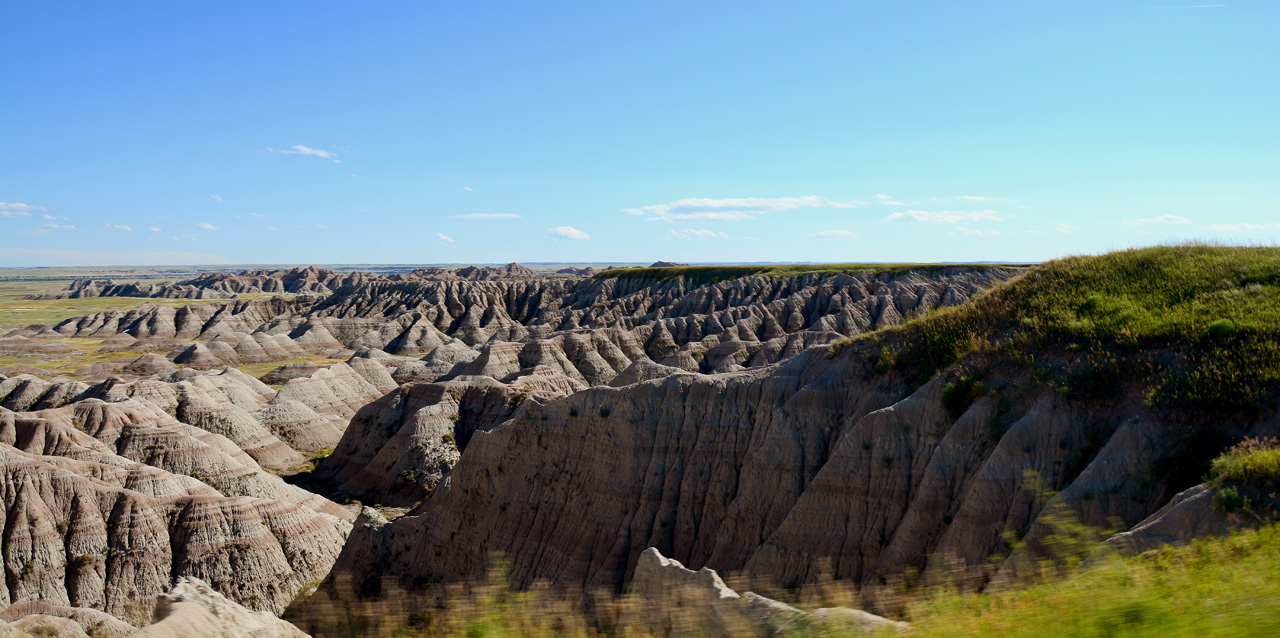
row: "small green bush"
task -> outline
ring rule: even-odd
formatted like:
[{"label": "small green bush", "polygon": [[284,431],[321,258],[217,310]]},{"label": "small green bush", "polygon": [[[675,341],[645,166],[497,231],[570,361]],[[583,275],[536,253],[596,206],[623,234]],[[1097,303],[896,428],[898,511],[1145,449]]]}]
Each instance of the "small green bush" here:
[{"label": "small green bush", "polygon": [[1235,329],[1235,323],[1229,319],[1221,319],[1209,324],[1208,329],[1209,336],[1216,339],[1223,339],[1229,337]]},{"label": "small green bush", "polygon": [[944,407],[953,421],[958,419],[972,404],[977,398],[986,394],[987,388],[983,382],[966,377],[962,377],[956,381],[949,383],[944,387],[941,399]]},{"label": "small green bush", "polygon": [[1211,473],[1219,480],[1261,485],[1280,480],[1280,442],[1273,438],[1248,438],[1211,462]]}]

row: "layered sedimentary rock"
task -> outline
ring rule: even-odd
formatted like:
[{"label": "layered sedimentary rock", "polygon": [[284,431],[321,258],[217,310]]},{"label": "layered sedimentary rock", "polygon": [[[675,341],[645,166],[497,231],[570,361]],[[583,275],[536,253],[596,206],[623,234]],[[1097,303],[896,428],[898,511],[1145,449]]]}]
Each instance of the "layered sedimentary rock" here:
[{"label": "layered sedimentary rock", "polygon": [[[921,384],[891,371],[882,371],[854,348],[830,357],[818,347],[775,365],[716,375],[677,374],[617,387],[598,386],[557,399],[527,398],[500,427],[475,431],[451,472],[410,515],[379,525],[357,526],[334,571],[367,594],[388,587],[430,592],[430,585],[480,578],[496,552],[506,557],[518,586],[544,579],[571,586],[620,588],[631,579],[641,552],[651,546],[689,566],[748,574],[789,587],[811,582],[824,575],[874,586],[913,571],[932,579],[982,584],[994,575],[990,556],[1007,556],[1010,535],[1033,546],[1051,525],[1044,517],[1061,510],[1094,527],[1137,524],[1159,509],[1180,486],[1149,470],[1163,462],[1180,431],[1126,393],[1105,402],[1070,398],[1021,374],[989,370],[986,392],[965,406],[943,400],[946,387],[960,382],[946,374]],[[291,611],[302,619],[310,606],[352,602],[351,594],[334,589],[331,581]],[[1257,435],[1274,431],[1280,420],[1272,413],[1250,426]]]},{"label": "layered sedimentary rock", "polygon": [[7,533],[2,549],[7,578],[0,594],[3,604],[35,599],[54,605],[95,608],[138,626],[151,616],[146,600],[169,589],[175,575],[199,576],[251,607],[279,612],[302,585],[325,573],[340,548],[349,525],[342,518],[313,509],[314,499],[297,499],[309,504],[235,495],[231,484],[217,490],[207,483],[112,453],[111,448],[85,432],[32,415],[5,412],[0,414],[0,495]]},{"label": "layered sedimentary rock", "polygon": [[[57,607],[96,609],[136,625],[147,622],[152,597],[169,590],[175,576],[193,576],[206,580],[224,594],[253,609],[280,612],[300,587],[326,574],[347,534],[353,514],[335,503],[287,483],[263,466],[287,467],[305,460],[270,430],[270,422],[256,415],[274,409],[275,390],[235,369],[215,373],[157,374],[149,378],[111,379],[94,385],[30,377],[0,378],[0,499],[7,532],[1,548],[6,571],[0,603],[38,601]],[[325,437],[334,438],[334,424],[323,421]],[[289,433],[298,436],[307,429],[294,423]]]},{"label": "layered sedimentary rock", "polygon": [[[96,383],[0,377],[0,404],[11,410],[14,454],[28,454],[10,474],[61,477],[46,484],[72,483],[98,466],[129,467],[129,477],[112,484],[149,525],[154,572],[200,577],[220,592],[253,609],[278,610],[302,581],[320,576],[337,551],[315,557],[274,531],[324,522],[340,536],[349,511],[264,471],[287,472],[333,447],[314,477],[362,499],[392,505],[418,505],[411,517],[384,526],[388,534],[421,543],[421,557],[402,561],[383,533],[363,532],[350,554],[403,583],[469,578],[485,568],[490,550],[511,551],[519,578],[617,585],[625,580],[639,550],[653,545],[685,562],[744,568],[837,451],[836,442],[860,417],[904,399],[902,384],[874,384],[823,361],[824,345],[957,303],[1018,273],[1010,268],[944,268],[904,272],[752,277],[704,285],[681,279],[535,277],[515,266],[499,271],[418,272],[412,276],[338,280],[318,271],[295,273],[282,291],[283,274],[247,273],[248,281],[209,276],[199,295],[262,292],[324,293],[328,296],[198,303],[178,308],[146,304],[30,328],[9,337],[39,342],[70,337],[103,339],[102,352],[139,352],[117,375]],[[115,581],[92,586],[58,581],[54,558],[23,590],[53,605],[101,608],[138,623],[137,600],[150,599],[173,581],[148,577],[145,593]],[[227,366],[298,360],[327,362],[285,366],[262,382]],[[262,569],[263,576],[241,584],[227,575],[241,559]],[[32,447],[31,441],[75,438],[80,446]],[[126,531],[100,516],[107,542]],[[312,545],[328,543],[314,531],[293,533]],[[415,525],[428,525],[430,538],[418,539]],[[586,561],[573,546],[593,547]],[[861,386],[837,390],[847,377]],[[710,538],[718,525],[724,540]]]}]

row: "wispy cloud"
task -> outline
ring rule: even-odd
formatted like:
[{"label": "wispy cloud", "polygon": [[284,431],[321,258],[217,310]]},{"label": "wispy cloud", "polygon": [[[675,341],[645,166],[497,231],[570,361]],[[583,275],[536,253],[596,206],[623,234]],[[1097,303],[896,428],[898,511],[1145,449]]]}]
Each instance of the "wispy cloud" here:
[{"label": "wispy cloud", "polygon": [[904,212],[896,212],[887,217],[882,221],[914,221],[930,223],[939,223],[952,224],[964,222],[987,221],[1004,221],[997,210],[969,211],[931,211],[909,210]]},{"label": "wispy cloud", "polygon": [[505,213],[474,213],[472,214],[467,214],[451,216],[452,219],[467,220],[486,220],[509,219],[517,219],[521,217],[519,214]]},{"label": "wispy cloud", "polygon": [[1054,227],[1054,231],[1061,234],[1068,234],[1072,232],[1078,227],[1062,223],[1064,224],[1058,224]]},{"label": "wispy cloud", "polygon": [[958,227],[955,231],[948,231],[948,235],[954,236],[958,236],[962,235],[967,236],[996,236],[1001,235],[1000,231],[993,230],[985,231],[970,229],[963,227]]},{"label": "wispy cloud", "polygon": [[319,229],[332,229],[332,226],[323,224],[315,224],[315,227]]},{"label": "wispy cloud", "polygon": [[263,229],[270,231],[280,231],[281,229],[275,226],[268,225],[263,227],[265,228]]},{"label": "wispy cloud", "polygon": [[857,232],[846,230],[822,230],[812,234],[813,237],[844,238],[856,238],[860,236]]},{"label": "wispy cloud", "polygon": [[1000,198],[996,197],[979,196],[969,195],[964,195],[962,196],[958,196],[959,199],[971,201],[1000,201]]},{"label": "wispy cloud", "polygon": [[268,146],[267,152],[287,154],[309,155],[331,160],[335,163],[341,163],[337,154],[330,151],[308,147],[303,145],[293,145],[286,149],[274,149]]},{"label": "wispy cloud", "polygon": [[51,210],[47,207],[17,202],[0,202],[0,217],[7,218],[21,218],[31,216],[31,212],[45,212]]},{"label": "wispy cloud", "polygon": [[57,231],[72,231],[76,230],[76,225],[49,223],[47,224],[42,224],[41,227],[23,233],[24,235],[33,236],[45,235]]},{"label": "wispy cloud", "polygon": [[1152,218],[1145,218],[1129,220],[1124,220],[1123,223],[1127,225],[1142,225],[1159,223],[1162,224],[1186,224],[1191,223],[1189,219],[1185,217],[1174,215],[1165,215]]},{"label": "wispy cloud", "polygon": [[441,233],[438,233],[438,237],[442,242],[450,245],[455,243],[455,239],[449,236],[445,235]]},{"label": "wispy cloud", "polygon": [[1208,227],[1213,230],[1222,231],[1258,230],[1264,230],[1264,226],[1247,223],[1237,223],[1239,224],[1223,225],[1212,225]]},{"label": "wispy cloud", "polygon": [[586,233],[571,226],[559,226],[547,230],[553,238],[568,240],[589,240],[590,236]]},{"label": "wispy cloud", "polygon": [[250,213],[250,216],[259,219],[266,219],[266,216],[261,214],[255,213]]},{"label": "wispy cloud", "polygon": [[463,187],[462,190],[468,192],[473,192],[473,189],[470,187]]},{"label": "wispy cloud", "polygon": [[195,225],[203,230],[214,231],[218,230],[216,226],[206,222],[197,222]]},{"label": "wispy cloud", "polygon": [[690,240],[725,239],[729,238],[728,234],[707,229],[684,229],[679,231],[673,230],[670,231],[669,238],[675,239]]},{"label": "wispy cloud", "polygon": [[703,221],[739,221],[753,219],[764,214],[808,208],[850,208],[864,204],[856,201],[837,201],[817,196],[801,196],[799,197],[757,198],[753,197],[717,199],[705,198],[687,198],[668,203],[645,206],[637,208],[623,208],[622,212],[633,215],[646,217],[651,221],[676,222]]},{"label": "wispy cloud", "polygon": [[224,201],[222,197],[217,195],[208,195],[207,197],[209,201],[214,202],[222,202]]},{"label": "wispy cloud", "polygon": [[163,232],[162,229],[155,227],[150,227],[149,230],[153,232]]},{"label": "wispy cloud", "polygon": [[907,204],[895,200],[892,196],[884,194],[877,194],[876,197],[879,204],[887,205],[906,206]]},{"label": "wispy cloud", "polygon": [[127,225],[119,224],[104,223],[104,227],[113,231],[119,231],[132,232],[133,228]]}]

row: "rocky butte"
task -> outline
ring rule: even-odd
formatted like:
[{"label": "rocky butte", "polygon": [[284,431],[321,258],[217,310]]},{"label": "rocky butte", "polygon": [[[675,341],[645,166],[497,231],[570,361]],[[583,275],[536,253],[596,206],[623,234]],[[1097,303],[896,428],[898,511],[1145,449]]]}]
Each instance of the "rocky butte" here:
[{"label": "rocky butte", "polygon": [[[907,572],[976,589],[1014,587],[1037,568],[1059,517],[1124,531],[1098,550],[1132,552],[1244,525],[1213,506],[1213,485],[1199,485],[1210,459],[1242,438],[1280,435],[1280,414],[1269,399],[1279,378],[1239,371],[1266,369],[1275,340],[1257,311],[1278,297],[1275,250],[1175,247],[1069,259],[1028,268],[978,265],[665,267],[542,275],[518,265],[386,276],[307,269],[208,275],[172,284],[72,283],[65,296],[177,297],[206,300],[179,307],[148,304],[16,329],[0,338],[4,350],[47,359],[87,346],[112,359],[73,378],[0,375],[0,442],[5,621],[24,631],[36,626],[173,636],[231,619],[264,635],[347,635],[396,630],[387,600],[431,610],[454,586],[481,580],[500,554],[517,589],[543,582],[570,589],[671,595],[676,582],[722,631],[742,626],[766,636],[796,623],[842,618],[870,630],[892,622],[851,608],[807,612],[724,584],[717,572],[794,589],[829,576],[866,588],[899,581]],[[244,293],[298,293],[250,300],[224,298]]]}]

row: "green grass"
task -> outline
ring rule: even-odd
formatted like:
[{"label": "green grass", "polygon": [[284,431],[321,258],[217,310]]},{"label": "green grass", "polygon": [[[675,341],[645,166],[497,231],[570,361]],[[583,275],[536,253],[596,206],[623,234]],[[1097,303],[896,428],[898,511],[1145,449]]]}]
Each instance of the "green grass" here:
[{"label": "green grass", "polygon": [[685,266],[662,268],[630,268],[607,270],[594,275],[600,279],[641,279],[665,282],[682,279],[693,285],[706,285],[743,277],[760,275],[786,277],[815,273],[857,273],[862,272],[897,273],[915,270],[934,270],[946,268],[1023,268],[1027,265],[908,263],[846,263],[840,264],[729,265],[719,266]]},{"label": "green grass", "polygon": [[284,360],[263,363],[245,364],[232,366],[256,378],[259,378],[281,366],[290,363],[314,363],[320,365],[327,365],[347,360],[326,357],[319,355],[309,355],[307,356]]},{"label": "green grass", "polygon": [[1280,248],[1226,247],[1193,244],[1129,250],[1092,257],[1072,257],[1035,266],[1027,274],[979,296],[972,304],[940,311],[895,328],[838,342],[831,349],[832,357],[846,347],[856,346],[882,369],[906,370],[928,377],[970,354],[987,353],[1031,366],[1041,380],[1051,383],[1070,396],[1103,396],[1130,381],[1147,385],[1152,407],[1222,414],[1256,414],[1280,384]]},{"label": "green grass", "polygon": [[1111,560],[1062,580],[1050,581],[1016,591],[994,594],[962,594],[942,590],[926,601],[915,605],[909,616],[917,635],[939,638],[980,636],[1077,638],[1109,637],[1144,638],[1280,636],[1280,534],[1280,527],[1272,526],[1223,538],[1200,540],[1185,548],[1162,548],[1156,555]]}]

